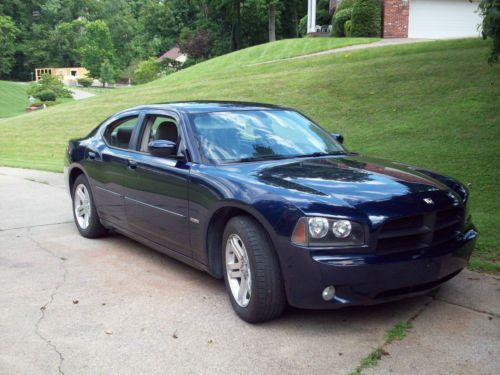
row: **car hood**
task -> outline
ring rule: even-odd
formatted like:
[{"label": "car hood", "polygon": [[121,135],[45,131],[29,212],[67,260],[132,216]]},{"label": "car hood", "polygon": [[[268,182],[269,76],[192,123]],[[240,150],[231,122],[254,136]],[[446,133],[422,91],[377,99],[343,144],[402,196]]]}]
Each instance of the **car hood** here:
[{"label": "car hood", "polygon": [[352,216],[352,210],[361,211],[372,217],[379,215],[381,219],[388,216],[405,215],[420,211],[429,211],[458,204],[462,201],[457,191],[451,188],[449,182],[454,180],[426,170],[395,162],[357,155],[338,156],[274,161],[270,162],[231,165],[233,171],[247,176],[248,180],[260,185],[264,184],[273,189],[275,193],[292,202],[306,213],[329,213],[329,208],[336,207],[335,213],[339,212],[338,207],[346,208],[345,214]]}]

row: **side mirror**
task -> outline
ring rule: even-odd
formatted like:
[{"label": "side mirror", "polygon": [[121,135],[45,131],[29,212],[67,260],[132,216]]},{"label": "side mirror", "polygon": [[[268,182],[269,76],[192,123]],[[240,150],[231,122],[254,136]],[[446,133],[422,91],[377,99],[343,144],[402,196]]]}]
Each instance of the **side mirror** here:
[{"label": "side mirror", "polygon": [[158,157],[162,157],[166,158],[175,156],[177,146],[175,142],[170,141],[166,140],[152,140],[148,145],[148,149],[151,155]]},{"label": "side mirror", "polygon": [[338,133],[331,133],[330,135],[338,142],[341,144],[343,144],[344,140],[344,138],[342,134]]}]

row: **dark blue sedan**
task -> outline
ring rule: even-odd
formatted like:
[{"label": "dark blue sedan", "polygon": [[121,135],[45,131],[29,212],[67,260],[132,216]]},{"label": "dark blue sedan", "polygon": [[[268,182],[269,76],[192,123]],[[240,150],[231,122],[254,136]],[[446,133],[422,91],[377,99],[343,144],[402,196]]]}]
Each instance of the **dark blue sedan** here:
[{"label": "dark blue sedan", "polygon": [[324,309],[377,303],[431,291],[456,275],[465,267],[473,249],[477,234],[468,211],[468,190],[456,180],[422,168],[359,155],[344,149],[341,135],[327,133],[310,119],[293,109],[253,103],[223,102],[188,102],[141,106],[122,111],[105,120],[85,138],[69,141],[65,171],[72,198],[76,225],[81,235],[91,238],[103,236],[110,228],[225,281],[231,303],[237,314],[247,322],[260,322],[280,316],[287,304],[302,308]]}]

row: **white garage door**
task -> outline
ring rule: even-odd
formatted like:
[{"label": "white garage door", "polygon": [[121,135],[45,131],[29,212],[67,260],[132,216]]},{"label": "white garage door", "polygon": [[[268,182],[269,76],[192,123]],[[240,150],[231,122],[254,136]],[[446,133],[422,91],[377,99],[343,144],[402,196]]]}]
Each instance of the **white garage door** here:
[{"label": "white garage door", "polygon": [[476,0],[472,3],[468,0],[411,0],[410,4],[408,37],[413,38],[449,38],[472,37],[479,36],[478,26],[481,22],[481,18],[477,11],[479,2]]}]

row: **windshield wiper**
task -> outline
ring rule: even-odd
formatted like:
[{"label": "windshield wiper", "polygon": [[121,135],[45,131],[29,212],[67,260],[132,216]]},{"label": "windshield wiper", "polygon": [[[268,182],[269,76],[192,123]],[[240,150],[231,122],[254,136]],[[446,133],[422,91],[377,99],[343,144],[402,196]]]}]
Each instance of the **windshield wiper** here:
[{"label": "windshield wiper", "polygon": [[235,163],[245,162],[249,162],[265,160],[273,160],[284,159],[289,158],[294,156],[278,155],[267,155],[265,156],[246,157],[242,158],[233,160],[226,161],[222,163],[224,164]]},{"label": "windshield wiper", "polygon": [[341,155],[346,153],[342,151],[335,151],[333,152],[316,152],[308,154],[295,155],[294,157],[301,158],[312,157],[316,157],[334,155]]}]

